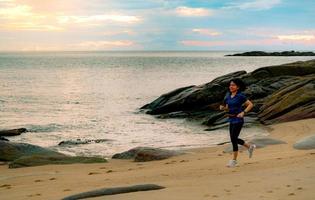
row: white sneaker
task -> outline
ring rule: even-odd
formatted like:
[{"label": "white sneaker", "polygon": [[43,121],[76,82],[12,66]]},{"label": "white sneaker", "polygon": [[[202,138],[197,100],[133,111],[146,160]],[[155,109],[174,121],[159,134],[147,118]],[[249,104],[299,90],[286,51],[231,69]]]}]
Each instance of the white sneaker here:
[{"label": "white sneaker", "polygon": [[255,144],[251,144],[248,150],[249,159],[250,158],[251,158],[253,154],[254,148],[255,150],[256,146]]},{"label": "white sneaker", "polygon": [[229,160],[228,164],[225,166],[229,167],[233,167],[237,166],[237,161],[233,159],[231,160]]}]

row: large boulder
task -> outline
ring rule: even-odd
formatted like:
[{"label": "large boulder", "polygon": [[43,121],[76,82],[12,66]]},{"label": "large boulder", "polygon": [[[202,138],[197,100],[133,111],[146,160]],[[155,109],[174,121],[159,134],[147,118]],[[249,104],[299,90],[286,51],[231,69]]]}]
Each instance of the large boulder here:
[{"label": "large boulder", "polygon": [[202,108],[204,106],[221,101],[224,97],[226,93],[226,85],[230,79],[234,78],[246,73],[245,71],[238,71],[219,77],[208,83],[200,85],[193,85],[185,87],[179,88],[168,93],[162,95],[158,98],[152,102],[141,107],[140,109],[145,109],[149,110],[145,113],[152,114],[160,114],[173,112],[178,111],[194,110]]},{"label": "large boulder", "polygon": [[50,164],[59,164],[82,163],[90,163],[107,162],[105,158],[93,157],[70,156],[45,148],[35,145],[24,143],[19,143],[4,141],[0,140],[0,161],[10,161],[9,167],[12,168],[43,165]]},{"label": "large boulder", "polygon": [[33,155],[29,156],[24,156],[17,159],[9,163],[9,168],[17,168],[24,167],[37,166],[51,164],[63,164],[84,163],[102,163],[107,162],[104,158],[96,157],[90,157],[76,156],[56,155]]},{"label": "large boulder", "polygon": [[289,86],[281,89],[266,98],[264,103],[259,114],[258,113],[259,118],[262,123],[269,124],[277,122],[283,122],[315,117],[315,75],[309,76],[302,77],[298,80],[294,82]]},{"label": "large boulder", "polygon": [[35,145],[24,143],[19,143],[11,142],[0,140],[0,160],[3,161],[12,161],[19,158],[23,156],[30,156],[35,154],[38,155],[50,156],[59,155],[63,155],[63,154],[53,151],[49,149],[45,148]]},{"label": "large boulder", "polygon": [[134,161],[139,162],[149,161],[156,160],[160,160],[169,158],[173,156],[179,155],[185,153],[181,151],[179,151],[169,150],[165,149],[149,147],[136,147],[121,153],[114,154],[112,157],[114,159],[134,159]]}]

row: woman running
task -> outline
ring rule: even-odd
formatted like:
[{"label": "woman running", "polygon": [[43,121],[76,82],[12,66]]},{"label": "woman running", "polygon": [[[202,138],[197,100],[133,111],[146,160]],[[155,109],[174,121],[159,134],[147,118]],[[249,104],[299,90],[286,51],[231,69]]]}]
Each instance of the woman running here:
[{"label": "woman running", "polygon": [[[238,148],[238,144],[245,146],[247,149],[249,154],[249,158],[251,158],[254,150],[257,146],[254,144],[249,144],[244,141],[238,137],[244,123],[244,115],[250,111],[253,107],[253,103],[247,98],[245,94],[242,93],[246,87],[243,81],[238,78],[236,78],[229,81],[229,91],[226,95],[224,99],[224,105],[220,105],[220,110],[228,111],[229,121],[229,127],[230,137],[233,148],[233,159],[229,160],[227,167],[233,167],[237,165]],[[246,107],[243,111],[242,106],[244,103]]]}]

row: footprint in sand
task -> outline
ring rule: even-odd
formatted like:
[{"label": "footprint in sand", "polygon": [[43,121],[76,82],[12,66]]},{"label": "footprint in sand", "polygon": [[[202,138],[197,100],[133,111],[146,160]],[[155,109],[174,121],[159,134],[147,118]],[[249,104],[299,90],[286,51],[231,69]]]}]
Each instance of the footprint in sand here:
[{"label": "footprint in sand", "polygon": [[179,162],[189,162],[189,160],[182,160]]},{"label": "footprint in sand", "polygon": [[43,180],[38,179],[33,182],[43,182]]},{"label": "footprint in sand", "polygon": [[101,174],[98,172],[89,172],[88,176],[89,175]]},{"label": "footprint in sand", "polygon": [[57,179],[53,177],[48,180],[55,180]]},{"label": "footprint in sand", "polygon": [[291,187],[291,185],[286,185],[286,187]]},{"label": "footprint in sand", "polygon": [[9,184],[4,184],[0,186],[0,188],[9,187],[11,187],[11,185]]},{"label": "footprint in sand", "polygon": [[41,194],[39,193],[34,194],[26,195],[29,197],[37,196],[41,196]]},{"label": "footprint in sand", "polygon": [[288,196],[294,196],[296,194],[294,193],[289,193]]},{"label": "footprint in sand", "polygon": [[217,195],[212,195],[213,198],[217,198],[219,196]]},{"label": "footprint in sand", "polygon": [[106,169],[106,167],[101,167],[98,169]]},{"label": "footprint in sand", "polygon": [[67,191],[71,191],[71,189],[65,189],[62,191],[66,192]]},{"label": "footprint in sand", "polygon": [[240,185],[234,185],[234,187],[240,187]]},{"label": "footprint in sand", "polygon": [[297,190],[302,190],[303,188],[302,187],[298,187]]},{"label": "footprint in sand", "polygon": [[177,161],[173,160],[169,162],[164,163],[167,164],[172,164],[176,162]]},{"label": "footprint in sand", "polygon": [[110,170],[106,171],[106,173],[110,173],[115,172],[113,170]]},{"label": "footprint in sand", "polygon": [[273,191],[272,190],[268,190],[267,193],[273,193]]}]

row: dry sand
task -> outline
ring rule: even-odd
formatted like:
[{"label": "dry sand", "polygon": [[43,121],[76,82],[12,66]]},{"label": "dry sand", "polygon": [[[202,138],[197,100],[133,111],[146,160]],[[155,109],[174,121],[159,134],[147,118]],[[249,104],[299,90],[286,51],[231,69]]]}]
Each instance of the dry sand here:
[{"label": "dry sand", "polygon": [[293,149],[292,144],[302,137],[315,133],[315,118],[267,126],[271,137],[283,140],[288,144],[273,145],[262,148],[256,149],[252,158],[248,158],[247,152],[240,152],[238,158],[239,166],[235,168],[224,167],[232,155],[222,153],[224,146],[191,149],[188,154],[178,156],[164,160],[138,163],[128,160],[111,160],[107,163],[97,164],[50,165],[44,166],[13,169],[8,169],[7,165],[0,165],[0,200],[37,199],[51,200],[82,192],[107,187],[114,187],[150,183],[161,185],[167,188],[159,190],[128,193],[94,198],[92,199],[121,200],[127,200],[146,199],[155,200],[159,199],[168,200],[236,199],[282,199],[315,200],[315,150],[299,150]]}]

